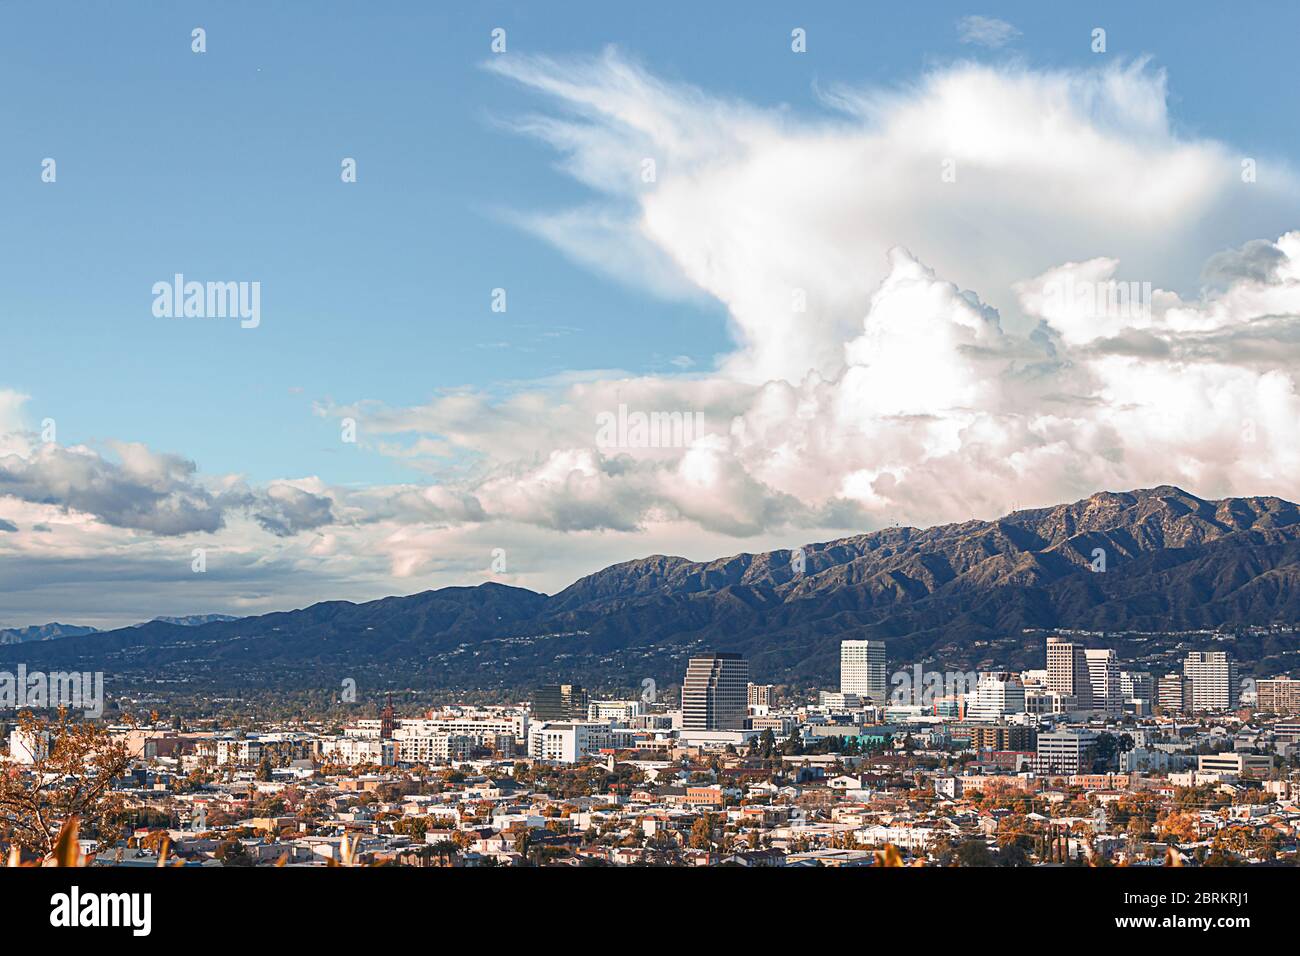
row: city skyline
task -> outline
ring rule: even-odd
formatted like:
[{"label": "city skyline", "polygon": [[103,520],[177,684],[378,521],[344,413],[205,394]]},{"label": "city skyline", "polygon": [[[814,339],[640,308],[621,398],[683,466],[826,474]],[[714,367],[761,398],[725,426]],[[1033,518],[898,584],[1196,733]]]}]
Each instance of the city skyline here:
[{"label": "city skyline", "polygon": [[7,0],[0,11],[0,562],[0,855],[6,913],[20,940],[69,930],[178,947],[236,907],[229,940],[372,945],[413,890],[453,902],[457,926],[501,928],[504,914],[575,914],[588,934],[626,931],[629,900],[699,907],[682,879],[763,891],[756,868],[835,884],[808,901],[861,904],[853,875],[788,871],[904,868],[868,890],[877,923],[944,904],[1032,942],[1178,929],[1241,947],[1250,929],[1289,933],[1289,871],[1300,866],[1300,129],[1287,110],[1300,8],[1272,2],[872,3],[330,0]]}]

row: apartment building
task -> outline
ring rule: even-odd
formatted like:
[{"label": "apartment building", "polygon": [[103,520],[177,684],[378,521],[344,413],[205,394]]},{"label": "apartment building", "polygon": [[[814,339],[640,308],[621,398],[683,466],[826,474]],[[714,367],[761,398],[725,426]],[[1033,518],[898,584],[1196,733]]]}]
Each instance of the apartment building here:
[{"label": "apartment building", "polygon": [[759,684],[749,683],[748,688],[748,707],[752,713],[766,713],[775,704],[775,685],[769,684]]},{"label": "apartment building", "polygon": [[1257,698],[1257,709],[1262,712],[1284,716],[1300,715],[1300,681],[1288,678],[1259,679],[1256,684]]},{"label": "apartment building", "polygon": [[247,765],[259,763],[263,755],[263,744],[260,738],[255,736],[213,738],[207,741],[200,741],[196,748],[197,752],[204,756],[212,756],[219,765],[235,764],[240,765]]},{"label": "apartment building", "polygon": [[397,763],[397,748],[394,740],[385,740],[378,737],[343,737],[321,738],[315,742],[316,756],[324,762],[350,766],[366,765],[393,766]]},{"label": "apartment building", "polygon": [[1029,751],[1037,749],[1037,733],[1034,728],[1020,725],[994,724],[974,724],[965,726],[960,729],[970,734],[970,748],[979,751]]},{"label": "apartment building", "polygon": [[592,722],[608,721],[617,724],[627,725],[645,713],[644,704],[639,700],[607,700],[589,702],[586,714],[587,721]]},{"label": "apartment building", "polygon": [[[426,736],[440,734],[457,734],[480,737],[486,740],[499,735],[507,735],[520,739],[527,738],[528,718],[522,714],[502,714],[480,713],[464,714],[447,713],[421,718],[398,718],[394,734],[403,729],[413,736]],[[360,720],[356,726],[364,730],[366,722]],[[351,736],[354,727],[350,726],[344,730]]]},{"label": "apartment building", "polygon": [[398,763],[410,765],[446,763],[468,760],[476,748],[494,746],[477,735],[442,733],[422,734],[412,728],[399,726],[394,732],[393,741],[396,747],[395,757]]},{"label": "apartment building", "polygon": [[1119,674],[1120,697],[1125,701],[1144,701],[1149,704],[1154,704],[1156,700],[1156,684],[1150,672],[1121,670]]}]

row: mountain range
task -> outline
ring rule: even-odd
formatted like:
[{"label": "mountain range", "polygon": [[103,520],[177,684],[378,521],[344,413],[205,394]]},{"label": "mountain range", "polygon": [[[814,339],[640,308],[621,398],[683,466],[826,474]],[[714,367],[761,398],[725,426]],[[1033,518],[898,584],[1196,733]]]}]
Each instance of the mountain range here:
[{"label": "mountain range", "polygon": [[1168,667],[1187,647],[1227,645],[1249,673],[1294,669],[1298,642],[1288,625],[1300,619],[1300,507],[1274,496],[1204,500],[1173,486],[1124,492],[1104,492],[1067,504],[923,529],[894,527],[797,549],[738,555],[705,562],[657,555],[606,567],[551,596],[496,583],[442,589],[360,603],[329,601],[298,610],[184,626],[166,621],[0,649],[0,662],[23,659],[30,667],[97,669],[126,680],[179,681],[189,685],[327,687],[346,677],[386,686],[517,688],[559,678],[637,688],[645,677],[677,683],[691,653],[714,649],[744,653],[757,680],[833,683],[838,673],[838,642],[848,637],[885,639],[892,663],[950,668],[1043,666],[1043,632],[1061,629],[1094,632],[1084,640],[1115,647],[1145,667]]},{"label": "mountain range", "polygon": [[70,636],[79,636],[97,632],[97,628],[82,626],[53,623],[13,628],[0,629],[0,644],[16,644],[29,642],[54,640]]},{"label": "mountain range", "polygon": [[[97,627],[49,623],[42,625],[36,625],[13,628],[0,628],[0,644],[15,644],[37,641],[55,640],[71,636],[82,636],[101,632]],[[180,626],[192,627],[215,622],[237,620],[238,616],[223,614],[200,614],[175,617],[160,616],[145,624],[155,621]]]},{"label": "mountain range", "polygon": [[238,620],[238,616],[225,614],[197,614],[176,617],[160,616],[147,623],[159,622],[174,625],[188,627],[194,627],[216,622],[224,622]]}]

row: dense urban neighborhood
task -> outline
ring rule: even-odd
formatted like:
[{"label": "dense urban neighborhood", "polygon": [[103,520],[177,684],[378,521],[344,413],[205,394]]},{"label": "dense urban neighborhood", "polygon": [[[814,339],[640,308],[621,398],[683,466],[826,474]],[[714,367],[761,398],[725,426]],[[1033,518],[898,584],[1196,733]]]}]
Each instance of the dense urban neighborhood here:
[{"label": "dense urban neighborhood", "polygon": [[691,658],[679,690],[660,696],[651,686],[632,699],[604,699],[575,684],[545,685],[514,707],[443,703],[419,710],[387,701],[353,720],[276,719],[253,725],[151,713],[122,723],[18,714],[11,718],[0,808],[10,865],[30,864],[55,851],[68,815],[78,817],[78,863],[99,867],[396,865],[434,867],[511,866],[1214,866],[1296,864],[1300,803],[1300,679],[1242,680],[1226,651],[1189,651],[1181,669],[1165,674],[1129,670],[1116,654],[1061,634],[1046,637],[1046,669],[936,674],[890,662],[884,641],[843,641],[840,687],[796,700],[782,686],[752,683],[745,658],[712,652]]}]

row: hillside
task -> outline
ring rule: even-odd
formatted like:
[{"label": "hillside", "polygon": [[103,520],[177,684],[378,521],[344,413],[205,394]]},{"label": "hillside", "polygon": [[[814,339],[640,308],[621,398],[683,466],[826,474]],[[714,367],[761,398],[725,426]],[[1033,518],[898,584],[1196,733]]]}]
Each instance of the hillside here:
[{"label": "hillside", "polygon": [[[847,636],[887,638],[892,660],[965,668],[991,663],[1025,666],[1042,662],[1041,640],[1025,638],[1024,629],[1072,628],[1099,631],[1172,631],[1242,627],[1300,621],[1300,507],[1275,497],[1250,497],[1208,501],[1168,486],[1122,493],[1100,493],[1070,504],[1016,512],[995,521],[970,521],[925,529],[894,528],[804,547],[804,573],[796,572],[790,551],[738,555],[707,562],[657,555],[615,565],[578,580],[553,597],[498,584],[444,589],[362,603],[328,602],[297,610],[193,626],[158,623],[0,650],[0,661],[23,659],[32,667],[98,669],[123,676],[238,686],[284,683],[324,687],[344,677],[415,686],[516,687],[559,676],[637,686],[643,677],[676,681],[691,650],[737,650],[750,658],[756,679],[834,680],[838,641]],[[1274,667],[1288,664],[1289,636],[1242,636],[1234,652],[1247,665]],[[1098,554],[1104,554],[1105,572],[1092,570]]]}]

